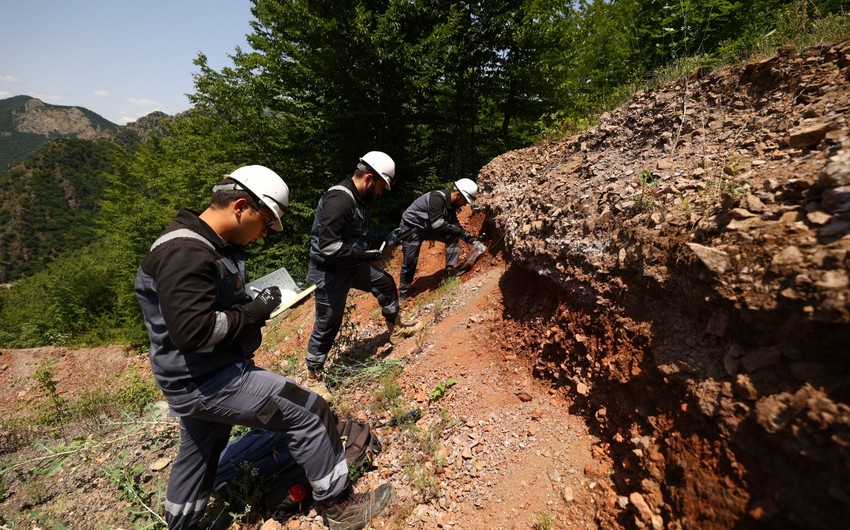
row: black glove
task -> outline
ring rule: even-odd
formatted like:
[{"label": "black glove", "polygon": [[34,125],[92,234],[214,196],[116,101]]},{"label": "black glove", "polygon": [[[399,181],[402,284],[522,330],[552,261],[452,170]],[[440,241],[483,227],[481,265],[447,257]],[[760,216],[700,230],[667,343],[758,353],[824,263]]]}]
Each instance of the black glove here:
[{"label": "black glove", "polygon": [[396,234],[398,231],[398,229],[392,231],[384,238],[384,242],[385,246],[390,248],[396,245],[397,243],[396,238]]},{"label": "black glove", "polygon": [[412,236],[416,229],[414,228],[406,228],[400,227],[395,229],[386,236],[385,241],[387,247],[393,247],[399,245],[411,236]]},{"label": "black glove", "polygon": [[282,298],[281,289],[276,286],[264,288],[247,306],[251,306],[251,314],[264,322],[272,312],[280,305]]},{"label": "black glove", "polygon": [[473,235],[468,232],[464,231],[462,238],[465,242],[470,243],[474,241]]}]

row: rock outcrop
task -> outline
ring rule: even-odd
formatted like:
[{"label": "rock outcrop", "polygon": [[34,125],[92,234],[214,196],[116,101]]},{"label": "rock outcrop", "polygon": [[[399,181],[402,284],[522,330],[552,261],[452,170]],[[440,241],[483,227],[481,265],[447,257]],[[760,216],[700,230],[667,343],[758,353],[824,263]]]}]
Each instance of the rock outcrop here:
[{"label": "rock outcrop", "polygon": [[93,122],[91,112],[87,113],[79,107],[73,107],[49,105],[36,98],[29,98],[25,103],[22,110],[12,111],[12,121],[17,132],[35,134],[48,137],[71,136],[89,140],[98,138],[108,128],[99,123]]},{"label": "rock outcrop", "polygon": [[[484,191],[481,202],[515,269],[513,284],[524,286],[517,296],[516,349],[537,364],[536,370],[572,395],[577,410],[594,415],[611,451],[620,497],[638,495],[645,504],[627,509],[638,527],[729,528],[742,524],[829,529],[850,519],[850,131],[850,40],[799,51],[786,47],[775,57],[684,79],[672,85],[641,92],[581,135],[501,155],[482,169],[478,180]],[[612,507],[611,518],[622,524],[623,514]]]}]

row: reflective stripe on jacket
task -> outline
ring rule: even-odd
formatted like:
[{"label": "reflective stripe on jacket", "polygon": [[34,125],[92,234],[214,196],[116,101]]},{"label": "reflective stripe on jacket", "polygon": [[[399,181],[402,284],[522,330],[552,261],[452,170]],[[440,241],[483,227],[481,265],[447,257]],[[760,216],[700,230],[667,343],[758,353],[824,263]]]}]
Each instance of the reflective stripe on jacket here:
[{"label": "reflective stripe on jacket", "polygon": [[347,266],[353,267],[363,261],[363,253],[368,247],[368,214],[364,203],[360,198],[351,177],[330,188],[319,200],[311,230],[310,249],[310,259],[320,264]]},{"label": "reflective stripe on jacket", "polygon": [[467,233],[459,224],[456,212],[450,200],[452,190],[437,190],[426,193],[417,198],[405,211],[402,216],[402,227],[416,227],[420,232],[433,231],[441,235],[452,234],[462,238]]},{"label": "reflective stripe on jacket", "polygon": [[251,357],[261,342],[261,328],[265,321],[264,315],[252,314],[251,298],[245,290],[245,256],[240,247],[229,244],[222,239],[192,211],[181,210],[171,225],[153,245],[137,271],[135,292],[143,313],[150,340],[150,355],[153,372],[158,384],[166,392],[180,391],[189,383],[200,380],[221,368]]}]

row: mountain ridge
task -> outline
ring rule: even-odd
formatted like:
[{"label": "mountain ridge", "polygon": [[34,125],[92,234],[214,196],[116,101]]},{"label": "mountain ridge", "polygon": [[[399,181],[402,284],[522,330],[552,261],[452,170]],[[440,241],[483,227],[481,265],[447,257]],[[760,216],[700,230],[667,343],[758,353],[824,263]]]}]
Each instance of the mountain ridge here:
[{"label": "mountain ridge", "polygon": [[106,175],[113,171],[113,148],[117,143],[130,151],[151,137],[168,134],[163,121],[172,118],[161,112],[155,112],[127,125],[117,125],[84,107],[51,105],[30,96],[15,96],[0,101],[0,227],[0,282],[5,283],[38,272],[64,252],[80,249],[96,239],[94,225],[107,181]]},{"label": "mountain ridge", "polygon": [[[152,122],[172,117],[158,110],[126,125],[115,124],[91,110],[80,106],[67,106],[48,104],[37,98],[26,95],[19,95],[0,100],[0,171],[7,171],[15,163],[24,161],[51,140],[62,138],[72,138],[96,141],[105,140],[118,142],[123,144],[132,143],[147,138],[151,128],[155,134],[163,133]],[[128,135],[128,131],[135,133]]]},{"label": "mountain ridge", "polygon": [[102,131],[118,127],[118,125],[90,110],[79,106],[64,106],[49,104],[35,97],[20,95],[0,101],[0,111],[3,115],[0,119],[0,132],[18,132],[35,134],[48,137],[56,135],[65,136],[73,136],[85,139],[96,139]]}]

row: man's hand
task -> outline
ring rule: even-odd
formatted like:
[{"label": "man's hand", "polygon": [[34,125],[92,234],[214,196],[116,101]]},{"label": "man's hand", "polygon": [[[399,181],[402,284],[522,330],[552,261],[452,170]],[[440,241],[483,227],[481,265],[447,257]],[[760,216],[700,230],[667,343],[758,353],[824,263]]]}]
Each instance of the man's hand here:
[{"label": "man's hand", "polygon": [[246,305],[250,307],[250,313],[256,318],[258,322],[264,322],[281,303],[282,297],[280,288],[276,286],[266,288],[259,292],[252,302]]},{"label": "man's hand", "polygon": [[272,286],[264,289],[259,293],[255,299],[260,301],[269,314],[279,305],[282,299],[282,294],[280,288],[277,286]]},{"label": "man's hand", "polygon": [[364,250],[357,247],[353,247],[352,254],[355,261],[360,262],[368,262],[377,261],[383,258],[383,253],[381,250],[377,249]]},{"label": "man's hand", "polygon": [[377,261],[383,258],[383,251],[376,249],[371,249],[364,252],[366,261]]},{"label": "man's hand", "polygon": [[399,227],[390,232],[386,237],[384,241],[385,241],[387,247],[393,247],[399,245],[411,236],[412,236],[416,229],[414,228],[406,228]]}]

